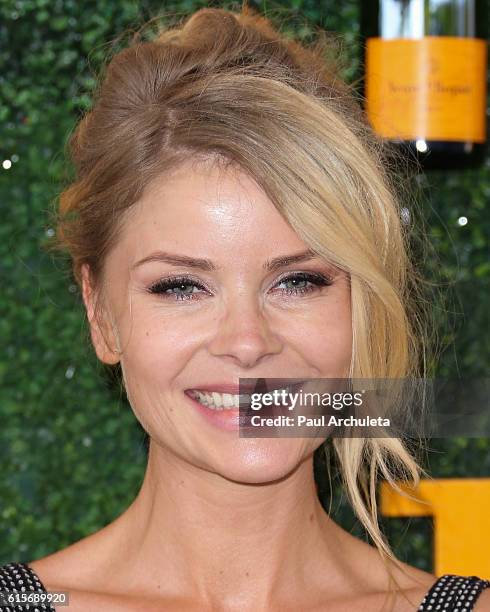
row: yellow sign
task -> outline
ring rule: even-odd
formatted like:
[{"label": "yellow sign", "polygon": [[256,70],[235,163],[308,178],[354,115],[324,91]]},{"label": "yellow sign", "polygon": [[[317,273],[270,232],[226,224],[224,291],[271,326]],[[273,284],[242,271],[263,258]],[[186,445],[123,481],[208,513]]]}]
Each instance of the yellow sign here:
[{"label": "yellow sign", "polygon": [[401,517],[432,516],[434,525],[434,562],[433,573],[438,576],[447,573],[466,575],[476,575],[481,578],[490,579],[490,478],[448,479],[421,480],[419,487],[415,490],[404,483],[397,483],[404,492],[417,499],[413,500],[405,497],[391,488],[387,482],[382,482],[380,490],[380,510],[383,515],[389,517]]}]

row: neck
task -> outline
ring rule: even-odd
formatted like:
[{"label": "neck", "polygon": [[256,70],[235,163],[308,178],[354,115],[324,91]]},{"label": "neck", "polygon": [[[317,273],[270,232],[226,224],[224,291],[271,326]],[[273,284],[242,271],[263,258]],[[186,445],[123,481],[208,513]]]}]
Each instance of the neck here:
[{"label": "neck", "polygon": [[345,582],[347,545],[345,536],[352,539],[324,511],[318,499],[314,479],[312,454],[291,473],[277,481],[260,484],[253,484],[231,481],[215,473],[190,464],[164,448],[152,443],[145,477],[138,495],[132,505],[113,523],[118,537],[113,538],[120,565],[114,575],[130,577],[149,592],[166,594],[170,597],[186,596],[210,606],[214,604],[243,610],[265,608],[279,600],[289,601],[292,591],[307,592],[315,578],[331,591]]}]

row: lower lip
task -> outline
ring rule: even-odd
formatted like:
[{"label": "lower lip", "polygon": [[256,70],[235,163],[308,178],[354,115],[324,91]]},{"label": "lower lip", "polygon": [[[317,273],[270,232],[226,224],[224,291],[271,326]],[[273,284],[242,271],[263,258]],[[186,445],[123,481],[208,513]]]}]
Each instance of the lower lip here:
[{"label": "lower lip", "polygon": [[[239,409],[224,409],[220,410],[209,408],[190,395],[189,392],[185,391],[185,395],[192,401],[193,406],[197,409],[199,413],[203,415],[211,424],[220,429],[230,431],[238,431],[240,424],[240,413]],[[242,422],[244,417],[242,415]]]}]

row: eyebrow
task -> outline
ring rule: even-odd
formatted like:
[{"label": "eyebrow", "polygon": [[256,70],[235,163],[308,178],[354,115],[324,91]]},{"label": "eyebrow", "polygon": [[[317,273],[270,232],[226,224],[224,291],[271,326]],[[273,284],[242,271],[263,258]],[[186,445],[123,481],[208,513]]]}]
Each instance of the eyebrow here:
[{"label": "eyebrow", "polygon": [[[157,251],[145,257],[134,264],[130,269],[134,269],[148,262],[161,262],[176,266],[183,266],[206,271],[213,271],[220,270],[221,266],[216,266],[211,260],[204,258],[198,258],[180,254],[176,254],[163,251]],[[311,249],[293,254],[280,256],[266,261],[262,266],[265,271],[272,272],[289,265],[311,260],[318,257]]]}]

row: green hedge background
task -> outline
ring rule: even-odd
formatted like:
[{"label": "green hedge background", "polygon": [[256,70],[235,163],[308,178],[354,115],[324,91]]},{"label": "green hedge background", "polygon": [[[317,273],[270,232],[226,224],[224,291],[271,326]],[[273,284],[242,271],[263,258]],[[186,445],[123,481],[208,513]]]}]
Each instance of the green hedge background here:
[{"label": "green hedge background", "polygon": [[[229,2],[210,3],[188,0],[178,2],[114,0],[1,0],[0,7],[0,162],[11,160],[11,168],[0,167],[0,345],[0,563],[32,560],[69,545],[112,521],[131,503],[141,486],[146,460],[144,433],[110,373],[97,361],[89,340],[81,296],[71,276],[68,263],[45,252],[44,246],[53,232],[47,214],[71,170],[64,157],[64,145],[77,120],[91,105],[91,94],[100,65],[127,28],[138,29],[142,23],[161,12],[184,15],[204,6],[238,8]],[[488,375],[490,359],[488,294],[490,278],[489,244],[490,216],[485,206],[490,196],[490,160],[487,155],[485,166],[477,170],[421,173],[414,183],[437,259],[424,262],[429,276],[443,282],[443,291],[448,298],[446,312],[434,303],[445,347],[436,374],[445,377],[480,377]],[[307,41],[314,24],[338,33],[345,58],[345,79],[353,80],[359,67],[359,3],[304,0],[276,2],[266,1],[252,5],[281,24],[283,30]],[[449,440],[432,439],[426,466],[434,477],[481,477],[490,475],[490,440],[486,438],[456,438]],[[382,520],[382,526],[399,558],[424,570],[432,570],[432,524],[429,518]],[[365,537],[334,480],[332,517],[361,537]],[[322,502],[328,508],[330,496],[320,455],[315,464]],[[464,215],[469,221],[461,227],[456,220]]]}]

